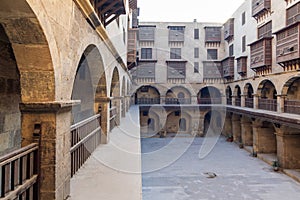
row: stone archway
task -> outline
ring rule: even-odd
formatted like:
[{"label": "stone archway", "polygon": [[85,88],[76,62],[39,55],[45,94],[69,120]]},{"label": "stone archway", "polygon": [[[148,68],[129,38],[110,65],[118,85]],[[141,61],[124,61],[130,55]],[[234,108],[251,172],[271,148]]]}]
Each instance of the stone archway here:
[{"label": "stone archway", "polygon": [[[119,72],[117,67],[114,68],[111,78],[112,76],[110,91],[111,102],[110,103],[110,111],[111,109],[110,116],[110,129],[111,131],[114,127],[119,125],[120,123],[120,118],[121,102],[120,89],[121,91],[120,85],[121,87],[120,81],[120,77]],[[113,111],[114,110],[116,111]]]},{"label": "stone archway", "polygon": [[249,83],[247,83],[244,88],[245,102],[245,107],[252,108],[253,108],[254,104],[254,91],[252,85]]},{"label": "stone archway", "polygon": [[122,83],[121,98],[121,116],[124,117],[125,117],[126,113],[126,98],[125,100],[126,92],[126,84],[125,77],[124,75],[122,79]]},{"label": "stone archway", "polygon": [[146,86],[141,86],[140,89],[139,87],[135,93],[135,104],[160,104],[160,93],[159,91],[156,87],[148,85],[144,85]]},{"label": "stone archway", "polygon": [[269,80],[265,80],[261,82],[258,87],[257,94],[259,96],[258,103],[258,108],[261,109],[273,111],[277,111],[277,92],[274,84]]},{"label": "stone archway", "polygon": [[239,85],[236,85],[234,91],[235,102],[235,106],[241,106],[241,90]]},{"label": "stone archway", "polygon": [[283,87],[282,94],[285,99],[284,100],[284,112],[296,114],[300,114],[300,91],[300,77],[293,77],[285,83]]},{"label": "stone archway", "polygon": [[165,101],[166,104],[190,104],[191,102],[191,95],[190,91],[186,88],[181,86],[176,86],[174,87],[173,87],[167,91]]},{"label": "stone archway", "polygon": [[230,86],[227,86],[226,91],[226,101],[227,105],[232,105],[232,91]]},{"label": "stone archway", "polygon": [[200,90],[197,96],[198,100],[198,104],[221,104],[222,100],[221,93],[216,87],[211,86],[207,86],[201,89]]},{"label": "stone archway", "polygon": [[[39,143],[40,168],[39,179],[41,183],[39,190],[41,199],[55,199],[60,195],[64,194],[62,198],[66,198],[69,194],[70,166],[70,146],[68,145],[70,140],[70,121],[69,119],[70,103],[62,102],[56,99],[56,91],[57,89],[55,81],[59,79],[55,75],[55,68],[53,59],[51,54],[55,51],[49,44],[51,33],[46,34],[39,20],[40,16],[36,15],[31,6],[34,3],[23,0],[17,2],[8,0],[1,1],[0,16],[0,26],[1,48],[0,59],[6,60],[6,62],[0,62],[2,67],[6,65],[5,70],[0,73],[0,77],[2,94],[9,93],[6,100],[13,108],[5,117],[5,121],[9,120],[14,122],[14,126],[11,126],[10,131],[17,133],[18,143],[14,148],[23,147],[33,143]],[[8,100],[9,96],[14,97],[13,101]],[[61,121],[65,123],[58,123]]]}]

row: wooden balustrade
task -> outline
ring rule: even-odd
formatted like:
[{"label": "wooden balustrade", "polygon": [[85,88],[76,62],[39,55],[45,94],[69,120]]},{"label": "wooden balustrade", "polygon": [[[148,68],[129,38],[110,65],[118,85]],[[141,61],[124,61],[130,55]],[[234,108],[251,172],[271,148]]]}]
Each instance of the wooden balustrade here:
[{"label": "wooden balustrade", "polygon": [[110,111],[110,119],[109,117],[110,123],[110,132],[116,125],[116,119],[117,111],[117,107],[111,107],[109,113]]},{"label": "wooden balustrade", "polygon": [[39,173],[39,155],[38,151],[39,149],[38,144],[32,144],[27,146],[1,157],[0,158],[0,200],[11,200],[18,199],[35,200],[39,199],[39,183],[38,179]]},{"label": "wooden balustrade", "polygon": [[160,98],[138,98],[137,100],[137,104],[160,104]]},{"label": "wooden balustrade", "polygon": [[100,143],[101,139],[101,131],[100,122],[101,118],[100,114],[98,114],[91,117],[71,126],[71,147],[70,151],[71,155],[71,176],[73,176],[90,156],[92,153]]},{"label": "wooden balustrade", "polygon": [[226,101],[227,105],[232,105],[232,98],[227,98]]},{"label": "wooden balustrade", "polygon": [[199,98],[198,100],[198,104],[221,104],[222,102],[221,98]]},{"label": "wooden balustrade", "polygon": [[277,111],[277,100],[275,99],[259,99],[258,102],[258,108],[260,109],[272,111]]},{"label": "wooden balustrade", "polygon": [[241,98],[236,98],[235,101],[235,106],[241,106]]},{"label": "wooden balustrade", "polygon": [[285,100],[284,103],[284,112],[289,113],[296,114],[300,114],[300,101],[298,100]]},{"label": "wooden balustrade", "polygon": [[253,98],[245,98],[245,107],[252,108],[254,107],[254,102]]},{"label": "wooden balustrade", "polygon": [[191,104],[191,99],[189,98],[166,98],[165,101],[166,104]]}]

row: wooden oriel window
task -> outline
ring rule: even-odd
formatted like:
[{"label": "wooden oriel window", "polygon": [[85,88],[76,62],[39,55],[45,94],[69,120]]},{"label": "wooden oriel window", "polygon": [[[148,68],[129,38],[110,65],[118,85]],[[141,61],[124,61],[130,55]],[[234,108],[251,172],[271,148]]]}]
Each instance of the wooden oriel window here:
[{"label": "wooden oriel window", "polygon": [[138,33],[139,39],[138,37],[139,41],[154,41],[155,37],[155,28],[157,27],[153,26],[140,26],[139,29],[139,35]]},{"label": "wooden oriel window", "polygon": [[271,37],[272,35],[272,21],[269,22],[262,26],[258,28],[258,39],[260,39],[266,37]]},{"label": "wooden oriel window", "polygon": [[186,76],[186,62],[173,62],[169,61],[171,62],[167,62],[168,66],[168,73],[167,71],[168,78],[185,78]]},{"label": "wooden oriel window", "polygon": [[218,50],[216,49],[207,49],[207,60],[217,60],[218,58]]},{"label": "wooden oriel window", "polygon": [[286,15],[286,25],[288,26],[300,20],[300,2],[298,3],[297,4],[293,6],[288,9],[287,8]]},{"label": "wooden oriel window", "polygon": [[221,42],[221,27],[205,27],[205,42]]},{"label": "wooden oriel window", "polygon": [[223,78],[223,70],[220,61],[204,61],[203,64],[203,78],[208,79],[215,78],[220,79],[218,78]]},{"label": "wooden oriel window", "polygon": [[185,26],[170,26],[168,27],[169,31],[169,42],[184,42],[184,36]]},{"label": "wooden oriel window", "polygon": [[152,48],[141,48],[141,59],[152,59]]},{"label": "wooden oriel window", "polygon": [[170,51],[170,59],[181,59],[181,48],[171,48]]}]

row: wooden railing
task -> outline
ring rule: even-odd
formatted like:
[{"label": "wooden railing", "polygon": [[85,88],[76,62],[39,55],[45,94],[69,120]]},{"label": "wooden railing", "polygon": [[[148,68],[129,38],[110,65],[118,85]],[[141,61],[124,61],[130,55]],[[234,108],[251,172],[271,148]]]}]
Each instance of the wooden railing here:
[{"label": "wooden railing", "polygon": [[71,155],[71,176],[73,176],[90,156],[91,154],[96,148],[100,143],[101,137],[101,130],[100,123],[101,117],[100,119],[100,114],[98,114],[91,117],[71,126],[71,147],[70,151]]},{"label": "wooden railing", "polygon": [[189,98],[166,98],[165,100],[165,104],[191,104],[191,99]]},{"label": "wooden railing", "polygon": [[275,99],[259,99],[258,102],[258,108],[260,109],[272,111],[277,111],[277,100]]},{"label": "wooden railing", "polygon": [[160,104],[160,98],[138,98],[136,102],[138,103],[136,104]]},{"label": "wooden railing", "polygon": [[199,98],[198,100],[198,104],[221,104],[222,101],[221,98]]},{"label": "wooden railing", "polygon": [[235,101],[235,106],[241,106],[241,98],[236,98]]},{"label": "wooden railing", "polygon": [[254,104],[254,102],[253,98],[245,98],[245,107],[252,108],[253,108]]},{"label": "wooden railing", "polygon": [[39,186],[38,182],[39,166],[39,161],[38,144],[32,144],[15,151],[8,154],[0,158],[0,200],[13,200],[18,199],[35,200],[39,199]]},{"label": "wooden railing", "polygon": [[115,107],[111,107],[109,113],[110,111],[110,115],[108,116],[110,116],[109,121],[110,119],[110,132],[116,125],[116,120],[117,112],[117,108]]},{"label": "wooden railing", "polygon": [[296,100],[285,100],[284,103],[284,112],[296,114],[300,114],[300,101]]},{"label": "wooden railing", "polygon": [[227,105],[232,105],[232,98],[227,98],[226,101]]}]

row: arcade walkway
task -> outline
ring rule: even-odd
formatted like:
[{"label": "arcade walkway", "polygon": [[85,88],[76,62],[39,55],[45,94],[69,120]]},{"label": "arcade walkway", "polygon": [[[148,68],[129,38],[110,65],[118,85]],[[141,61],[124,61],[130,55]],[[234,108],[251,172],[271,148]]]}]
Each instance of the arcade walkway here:
[{"label": "arcade walkway", "polygon": [[141,153],[140,141],[139,114],[137,106],[132,106],[127,114],[125,118],[123,118],[119,127],[114,128],[110,134],[110,142],[104,145],[100,145],[93,153],[92,155],[78,172],[71,180],[71,200],[81,200],[85,199],[90,200],[97,200],[101,199],[106,200],[142,200],[141,192],[142,188],[141,177],[141,160],[140,151]]}]

